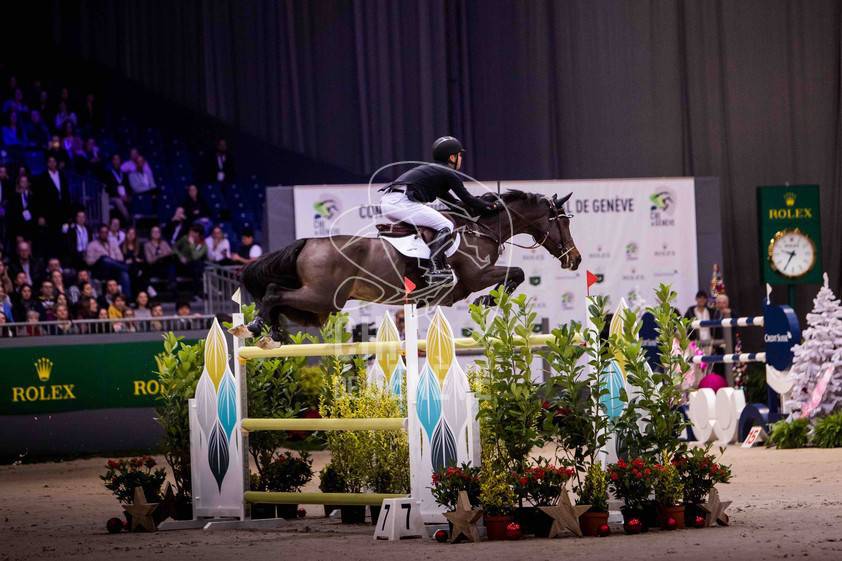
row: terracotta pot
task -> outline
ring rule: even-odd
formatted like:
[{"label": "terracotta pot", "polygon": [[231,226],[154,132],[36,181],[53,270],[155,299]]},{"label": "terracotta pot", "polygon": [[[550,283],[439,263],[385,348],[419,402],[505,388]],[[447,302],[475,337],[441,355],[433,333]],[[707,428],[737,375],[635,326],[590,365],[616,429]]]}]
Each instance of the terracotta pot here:
[{"label": "terracotta pot", "polygon": [[598,512],[588,511],[581,515],[579,519],[581,529],[584,536],[595,537],[599,537],[599,527],[607,523],[609,516],[607,512]]},{"label": "terracotta pot", "polygon": [[676,523],[676,529],[683,529],[686,527],[685,522],[685,509],[684,505],[674,506],[665,506],[659,505],[658,514],[660,525],[665,525],[667,519],[671,517],[675,519]]},{"label": "terracotta pot", "polygon": [[506,526],[513,521],[513,517],[509,515],[500,515],[498,516],[484,515],[483,518],[487,533],[487,538],[491,541],[498,540],[502,541],[507,539],[506,532]]}]

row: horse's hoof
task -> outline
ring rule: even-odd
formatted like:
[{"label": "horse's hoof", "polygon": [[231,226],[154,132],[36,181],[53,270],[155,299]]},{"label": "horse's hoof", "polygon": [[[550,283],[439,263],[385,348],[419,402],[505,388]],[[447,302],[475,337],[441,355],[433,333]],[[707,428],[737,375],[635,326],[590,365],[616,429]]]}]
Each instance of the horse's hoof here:
[{"label": "horse's hoof", "polygon": [[275,341],[269,337],[264,336],[260,338],[257,342],[257,346],[262,349],[268,350],[278,348],[282,345],[279,342]]},{"label": "horse's hoof", "polygon": [[240,339],[252,337],[252,334],[246,325],[241,324],[228,329],[228,332],[232,335]]}]

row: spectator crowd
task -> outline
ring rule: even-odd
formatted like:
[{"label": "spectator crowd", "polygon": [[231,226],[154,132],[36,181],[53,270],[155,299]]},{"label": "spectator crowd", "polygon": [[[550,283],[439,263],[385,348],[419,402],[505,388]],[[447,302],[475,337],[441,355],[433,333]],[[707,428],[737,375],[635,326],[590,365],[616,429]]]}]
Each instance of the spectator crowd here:
[{"label": "spectator crowd", "polygon": [[[132,319],[163,317],[163,301],[177,301],[178,316],[190,316],[190,300],[202,296],[202,276],[206,264],[233,265],[247,264],[263,254],[251,230],[244,227],[234,248],[221,227],[212,221],[212,215],[196,184],[185,185],[183,200],[167,223],[144,224],[132,210],[135,199],[155,196],[158,189],[154,168],[137,148],[129,149],[125,161],[120,153],[102,154],[96,139],[106,126],[94,93],[77,99],[66,86],[52,92],[37,80],[26,86],[10,75],[0,86],[3,125],[0,144],[0,336],[40,335],[40,322],[54,322],[52,333],[85,333],[87,323],[74,320],[114,319],[112,330],[133,330],[136,323]],[[83,173],[97,178],[111,205],[106,223],[90,225],[86,209],[71,188],[70,175]],[[219,140],[197,176],[223,185],[233,180],[235,171],[225,140]],[[34,175],[30,166],[44,171]],[[27,326],[7,327],[12,322]]]}]

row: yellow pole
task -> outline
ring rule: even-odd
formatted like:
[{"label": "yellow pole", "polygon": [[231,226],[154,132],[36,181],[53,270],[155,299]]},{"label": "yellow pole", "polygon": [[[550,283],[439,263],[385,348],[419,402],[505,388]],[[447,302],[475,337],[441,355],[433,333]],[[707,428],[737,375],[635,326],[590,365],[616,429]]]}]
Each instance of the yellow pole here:
[{"label": "yellow pole", "polygon": [[366,430],[381,431],[393,431],[406,430],[406,418],[318,418],[314,419],[298,418],[246,418],[241,420],[241,426],[244,430],[252,432],[259,431],[358,431]]},{"label": "yellow pole", "polygon": [[319,504],[347,506],[381,505],[384,499],[402,498],[408,496],[404,494],[372,493],[351,493],[285,492],[272,492],[246,491],[243,496],[246,503],[293,504]]}]

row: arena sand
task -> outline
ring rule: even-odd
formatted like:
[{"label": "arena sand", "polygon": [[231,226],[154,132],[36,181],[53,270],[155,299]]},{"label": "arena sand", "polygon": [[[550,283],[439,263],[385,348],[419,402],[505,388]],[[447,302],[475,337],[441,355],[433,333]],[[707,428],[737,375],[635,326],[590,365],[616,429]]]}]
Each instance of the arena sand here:
[{"label": "arena sand", "polygon": [[[518,559],[541,560],[577,559],[618,561],[705,560],[742,559],[746,560],[807,558],[831,561],[842,560],[842,449],[769,450],[758,448],[747,450],[730,447],[723,461],[732,464],[735,481],[721,489],[722,500],[732,500],[730,527],[624,536],[618,532],[608,538],[528,539],[516,542],[485,542],[477,544],[439,544],[431,540],[407,540],[399,543],[373,542],[371,526],[348,526],[316,517],[322,507],[308,507],[308,518],[290,523],[284,530],[203,532],[199,530],[110,535],[105,532],[105,521],[112,516],[119,516],[122,511],[98,478],[105,459],[0,467],[0,560],[72,559],[102,561],[133,559],[224,560],[397,560],[478,559],[489,561]],[[315,454],[315,467],[320,468],[329,458],[326,453]],[[315,481],[307,489],[316,489]]]}]

